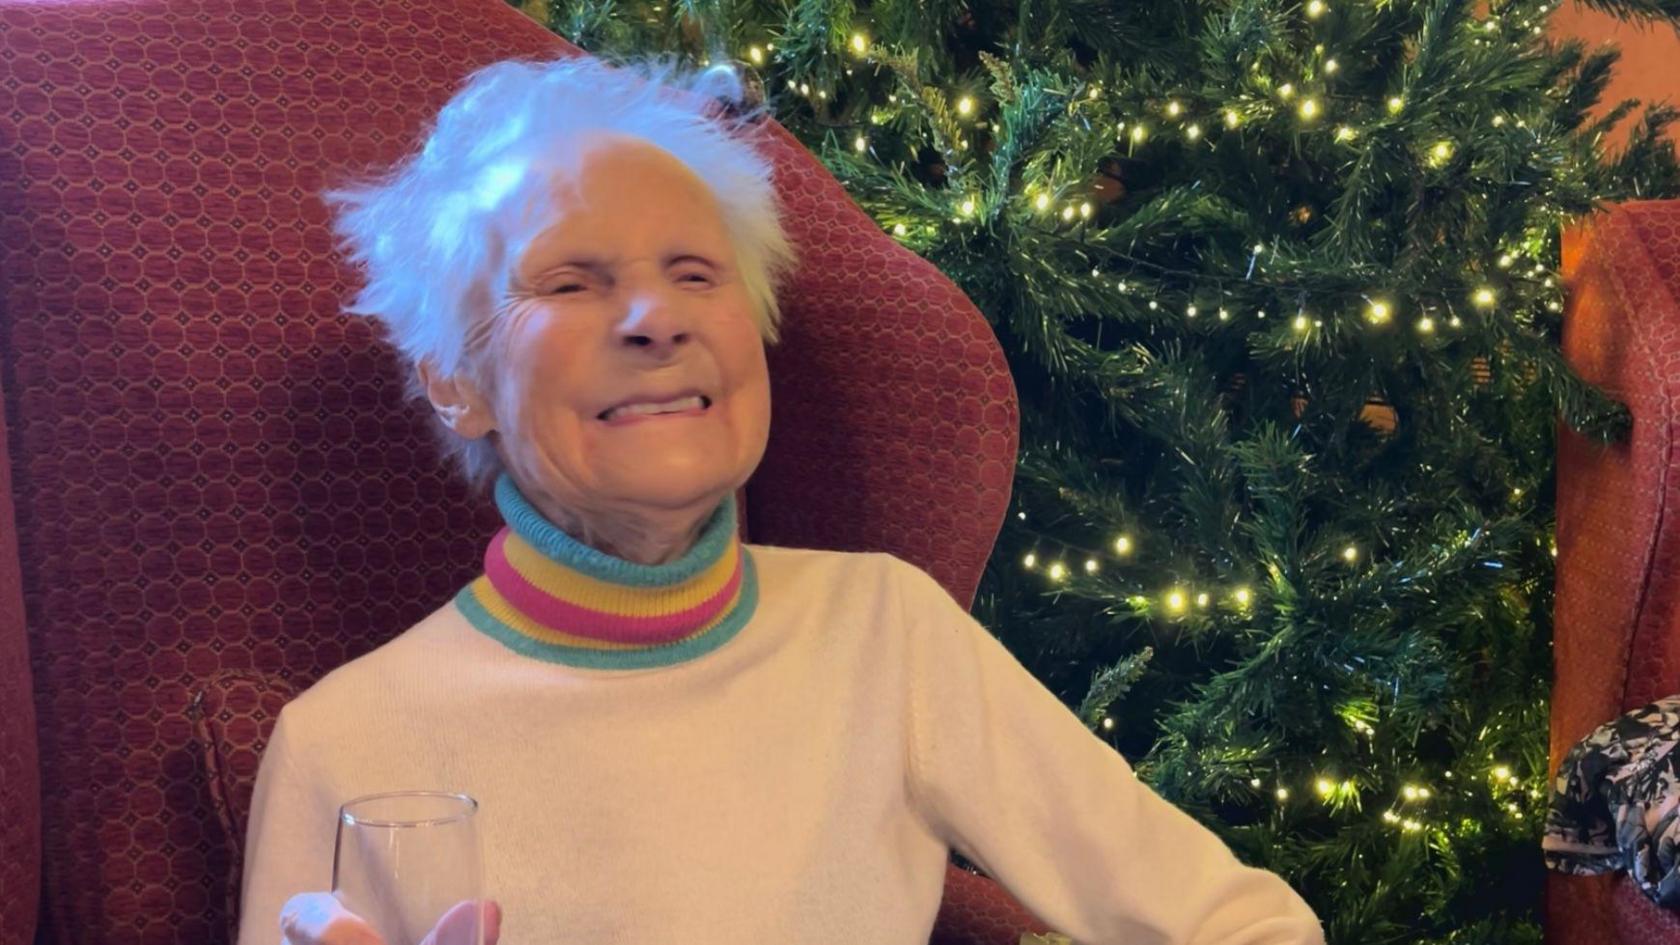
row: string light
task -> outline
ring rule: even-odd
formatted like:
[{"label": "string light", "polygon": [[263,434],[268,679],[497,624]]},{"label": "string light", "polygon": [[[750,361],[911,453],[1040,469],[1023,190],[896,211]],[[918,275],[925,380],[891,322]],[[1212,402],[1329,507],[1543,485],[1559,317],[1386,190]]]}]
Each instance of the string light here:
[{"label": "string light", "polygon": [[1334,790],[1334,785],[1327,779],[1323,778],[1319,778],[1316,783],[1317,790],[1322,795],[1326,797],[1330,796]]},{"label": "string light", "polygon": [[1436,143],[1430,151],[1432,163],[1439,166],[1451,158],[1453,151],[1453,144],[1449,141],[1443,140]]},{"label": "string light", "polygon": [[1085,563],[1085,569],[1087,573],[1095,573],[1098,569],[1098,562],[1093,559],[1087,559]]},{"label": "string light", "polygon": [[1349,545],[1342,551],[1342,556],[1347,562],[1351,563],[1357,561],[1359,554],[1357,547],[1353,545]]},{"label": "string light", "polygon": [[1040,211],[1047,209],[1050,204],[1050,199],[1048,195],[1044,194],[1040,194],[1036,198],[1034,202],[1035,207]]},{"label": "string light", "polygon": [[975,201],[971,198],[966,198],[960,206],[961,213],[965,216],[972,215],[975,211]]},{"label": "string light", "polygon": [[1433,319],[1426,316],[1417,323],[1418,332],[1426,334],[1433,333],[1436,327]]},{"label": "string light", "polygon": [[1035,553],[1028,553],[1023,559],[1023,565],[1028,569],[1035,568],[1037,559]]},{"label": "string light", "polygon": [[1052,564],[1049,570],[1049,576],[1052,580],[1059,581],[1063,580],[1066,575],[1066,568],[1062,563],[1057,562]]},{"label": "string light", "polygon": [[749,59],[756,65],[762,65],[764,61],[764,51],[759,46],[755,45],[749,48]]},{"label": "string light", "polygon": [[1251,787],[1257,789],[1261,787],[1262,783],[1261,779],[1257,778],[1252,778],[1249,783]]},{"label": "string light", "polygon": [[1115,549],[1118,554],[1123,555],[1131,554],[1133,543],[1129,536],[1122,535],[1116,538],[1115,543]]},{"label": "string light", "polygon": [[1251,592],[1245,587],[1239,587],[1234,593],[1234,598],[1239,606],[1245,607],[1249,605],[1251,600]]},{"label": "string light", "polygon": [[1492,307],[1496,301],[1496,295],[1492,289],[1488,287],[1482,287],[1475,292],[1472,298],[1475,305],[1485,308]]},{"label": "string light", "polygon": [[1392,114],[1397,114],[1404,108],[1404,99],[1399,96],[1392,96],[1387,101],[1387,109]]},{"label": "string light", "polygon": [[1230,317],[1229,311],[1225,308],[1221,307],[1217,314],[1220,321],[1228,321]]},{"label": "string light", "polygon": [[1324,69],[1327,74],[1335,73],[1339,68],[1339,64],[1337,60],[1331,57],[1324,62]]},{"label": "string light", "polygon": [[1312,120],[1318,116],[1320,108],[1316,99],[1308,98],[1302,101],[1299,107],[1299,113],[1302,118],[1306,120]]},{"label": "string light", "polygon": [[854,33],[851,39],[851,46],[855,53],[861,56],[867,52],[868,46],[867,38],[861,33]]},{"label": "string light", "polygon": [[975,105],[974,100],[969,96],[965,95],[957,102],[957,109],[959,114],[966,117],[973,112]]},{"label": "string light", "polygon": [[1371,300],[1368,315],[1369,320],[1376,324],[1382,324],[1388,322],[1392,313],[1390,304],[1384,300]]},{"label": "string light", "polygon": [[1105,730],[1112,730],[1115,726],[1115,720],[1110,717],[1104,717],[1101,723],[1102,728]]},{"label": "string light", "polygon": [[1287,99],[1293,96],[1295,89],[1292,83],[1285,83],[1278,87],[1278,93],[1282,98]]},{"label": "string light", "polygon": [[1224,119],[1225,123],[1228,128],[1236,128],[1240,123],[1240,115],[1233,109],[1226,109],[1224,112]]},{"label": "string light", "polygon": [[1202,132],[1199,124],[1193,123],[1186,127],[1185,132],[1187,138],[1192,141],[1197,140]]},{"label": "string light", "polygon": [[1352,140],[1355,136],[1356,132],[1350,126],[1342,125],[1337,128],[1335,134],[1335,140],[1341,142]]},{"label": "string light", "polygon": [[1508,268],[1514,263],[1514,257],[1509,254],[1503,254],[1498,258],[1497,265],[1501,268]]},{"label": "string light", "polygon": [[1326,11],[1327,7],[1323,0],[1309,0],[1306,9],[1306,13],[1309,18],[1315,19],[1323,15]]},{"label": "string light", "polygon": [[1081,218],[1089,218],[1093,212],[1093,208],[1092,204],[1088,202],[1082,202],[1079,207],[1079,214]]},{"label": "string light", "polygon": [[1175,613],[1182,613],[1185,609],[1187,605],[1186,599],[1184,593],[1178,590],[1174,590],[1169,593],[1166,598],[1166,605],[1169,611]]},{"label": "string light", "polygon": [[1167,114],[1172,117],[1177,117],[1182,113],[1182,108],[1179,102],[1173,100],[1168,102],[1166,109]]},{"label": "string light", "polygon": [[1510,767],[1503,765],[1499,765],[1494,768],[1492,772],[1493,778],[1497,781],[1505,781],[1511,777],[1512,773]]},{"label": "string light", "polygon": [[1288,788],[1280,787],[1275,790],[1275,795],[1278,801],[1286,801],[1289,796]]},{"label": "string light", "polygon": [[865,136],[859,134],[854,141],[854,149],[860,153],[866,152],[868,147],[868,142]]},{"label": "string light", "polygon": [[1145,125],[1140,123],[1133,126],[1130,134],[1131,140],[1135,143],[1140,143],[1146,138],[1148,133]]},{"label": "string light", "polygon": [[[894,234],[901,237],[907,234],[907,227],[902,223],[898,223],[894,225],[893,230]],[[1021,512],[1021,518],[1025,519],[1025,514]]]},{"label": "string light", "polygon": [[1198,315],[1198,307],[1193,304],[1186,307],[1186,313],[1187,317],[1194,318]]},{"label": "string light", "polygon": [[1210,595],[1205,592],[1197,594],[1195,601],[1198,607],[1206,608],[1210,602]]},{"label": "string light", "polygon": [[1298,315],[1294,321],[1294,328],[1299,332],[1306,332],[1310,325],[1308,318],[1304,315]]}]

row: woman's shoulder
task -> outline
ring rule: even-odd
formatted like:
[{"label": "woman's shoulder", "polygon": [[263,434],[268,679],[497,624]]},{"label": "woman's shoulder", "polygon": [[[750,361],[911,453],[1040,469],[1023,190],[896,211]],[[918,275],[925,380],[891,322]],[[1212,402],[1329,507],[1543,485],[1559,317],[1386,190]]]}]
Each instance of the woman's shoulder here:
[{"label": "woman's shoulder", "polygon": [[417,623],[370,651],[354,658],[329,671],[290,702],[286,708],[288,722],[295,727],[311,718],[322,718],[329,722],[362,701],[385,699],[392,687],[424,678],[444,663],[438,659],[437,649],[450,635],[450,623],[462,620],[452,600],[437,608]]}]

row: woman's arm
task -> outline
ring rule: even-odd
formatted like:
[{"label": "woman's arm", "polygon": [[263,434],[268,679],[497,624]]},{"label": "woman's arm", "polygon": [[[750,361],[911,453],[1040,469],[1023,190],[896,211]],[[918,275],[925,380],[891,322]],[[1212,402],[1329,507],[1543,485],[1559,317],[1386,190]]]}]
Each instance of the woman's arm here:
[{"label": "woman's arm", "polygon": [[296,754],[284,709],[275,725],[259,767],[247,831],[238,945],[271,945],[282,941],[280,922],[282,906],[296,893],[330,890],[337,809],[324,793],[325,786],[303,774],[304,760]]},{"label": "woman's arm", "polygon": [[1242,865],[1215,835],[1140,783],[1124,759],[1095,736],[929,576],[906,564],[903,584],[910,657],[910,791],[933,830],[1003,885],[1042,920],[1084,945],[1321,945],[1321,925],[1305,902],[1277,875]]}]

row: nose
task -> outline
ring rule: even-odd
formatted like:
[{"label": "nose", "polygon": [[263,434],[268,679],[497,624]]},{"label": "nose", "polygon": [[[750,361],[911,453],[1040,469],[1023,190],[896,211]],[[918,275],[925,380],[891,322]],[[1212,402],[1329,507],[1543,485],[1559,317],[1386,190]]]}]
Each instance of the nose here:
[{"label": "nose", "polygon": [[624,313],[617,326],[617,333],[623,347],[643,349],[651,354],[669,355],[690,340],[692,328],[689,317],[672,290],[651,287],[634,292],[628,299]]}]

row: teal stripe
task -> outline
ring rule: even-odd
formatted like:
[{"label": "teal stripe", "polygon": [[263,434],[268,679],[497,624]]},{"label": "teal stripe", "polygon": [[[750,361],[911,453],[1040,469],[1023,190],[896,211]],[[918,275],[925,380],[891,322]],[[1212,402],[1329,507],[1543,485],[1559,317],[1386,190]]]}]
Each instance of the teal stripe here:
[{"label": "teal stripe", "polygon": [[455,596],[455,605],[473,626],[514,652],[544,661],[591,669],[625,670],[671,666],[704,656],[731,640],[748,621],[756,610],[758,595],[755,564],[747,548],[741,548],[743,568],[740,598],[734,608],[718,625],[703,635],[668,644],[633,650],[594,650],[550,643],[527,636],[493,616],[479,603],[469,584]]},{"label": "teal stripe", "polygon": [[546,556],[578,572],[600,580],[637,587],[666,587],[682,583],[705,571],[721,558],[735,538],[737,522],[736,504],[733,491],[724,499],[707,520],[695,545],[680,558],[667,564],[645,566],[604,553],[583,543],[557,527],[536,510],[504,470],[495,483],[495,500],[508,526],[518,535]]}]

